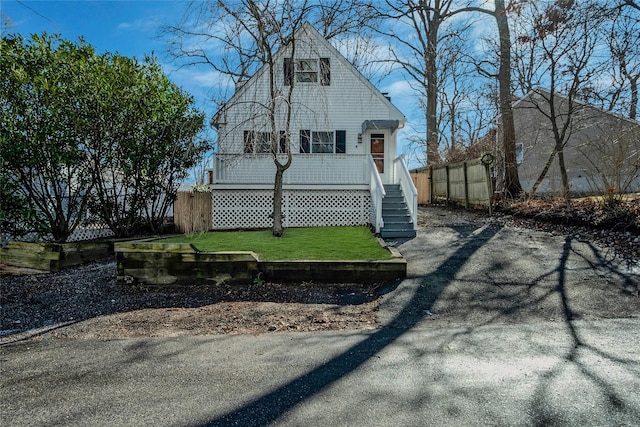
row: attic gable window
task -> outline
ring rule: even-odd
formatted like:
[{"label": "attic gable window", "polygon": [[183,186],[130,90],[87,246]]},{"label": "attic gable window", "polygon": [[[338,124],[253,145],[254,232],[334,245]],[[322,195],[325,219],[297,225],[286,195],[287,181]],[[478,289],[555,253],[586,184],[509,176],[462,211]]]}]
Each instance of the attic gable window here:
[{"label": "attic gable window", "polygon": [[318,61],[315,59],[300,59],[295,61],[295,74],[296,82],[305,82],[314,83],[318,81]]},{"label": "attic gable window", "polygon": [[292,80],[292,76],[295,76],[295,83],[319,83],[324,86],[330,85],[330,59],[328,58],[299,59],[285,58],[284,61],[284,81],[285,85],[291,85]]}]

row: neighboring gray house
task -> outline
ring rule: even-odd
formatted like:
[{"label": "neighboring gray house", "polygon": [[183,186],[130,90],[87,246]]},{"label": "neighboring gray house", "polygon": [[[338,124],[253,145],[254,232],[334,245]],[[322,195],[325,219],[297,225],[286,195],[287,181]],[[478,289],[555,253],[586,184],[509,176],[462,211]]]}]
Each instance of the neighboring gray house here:
[{"label": "neighboring gray house", "polygon": [[[556,123],[560,129],[567,120],[569,124],[566,133],[564,155],[571,193],[588,193],[605,194],[609,189],[616,192],[640,192],[640,123],[574,100],[572,109],[567,97],[556,95],[553,103],[557,118]],[[551,97],[549,91],[537,88],[513,104],[519,177],[524,191],[530,191],[554,150],[555,142],[551,120],[544,114],[549,114]],[[549,170],[537,191],[544,193],[562,193],[562,180],[556,155]],[[572,112],[570,121],[568,113]]]},{"label": "neighboring gray house", "polygon": [[[351,225],[370,225],[385,237],[415,236],[417,196],[403,157],[396,157],[397,133],[406,123],[405,116],[309,24],[304,24],[295,36],[295,56],[291,57],[291,46],[285,46],[276,53],[275,82],[281,93],[286,94],[293,81],[293,94],[290,133],[290,145],[293,156],[292,164],[284,174],[283,210],[285,227]],[[250,228],[270,228],[275,168],[270,150],[272,134],[279,135],[279,148],[285,143],[285,107],[276,112],[276,132],[272,132],[265,106],[270,100],[268,67],[264,66],[251,78],[236,87],[236,92],[214,116],[212,123],[217,130],[219,151],[215,155],[212,169],[209,174],[213,201],[212,228],[217,229]]]}]

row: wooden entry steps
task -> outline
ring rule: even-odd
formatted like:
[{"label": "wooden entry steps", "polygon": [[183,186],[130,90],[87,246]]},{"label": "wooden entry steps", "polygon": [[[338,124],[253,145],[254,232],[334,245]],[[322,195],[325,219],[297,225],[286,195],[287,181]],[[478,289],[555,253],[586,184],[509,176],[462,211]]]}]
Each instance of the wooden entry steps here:
[{"label": "wooden entry steps", "polygon": [[385,239],[394,238],[414,238],[416,234],[411,217],[403,193],[399,184],[384,184],[386,194],[382,202],[382,214],[384,225],[380,231],[381,237]]}]

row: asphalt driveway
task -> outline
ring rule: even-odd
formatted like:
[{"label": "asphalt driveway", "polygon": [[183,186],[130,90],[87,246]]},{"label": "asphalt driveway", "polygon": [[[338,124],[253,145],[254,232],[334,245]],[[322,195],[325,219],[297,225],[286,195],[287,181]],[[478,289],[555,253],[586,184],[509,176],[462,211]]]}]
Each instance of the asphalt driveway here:
[{"label": "asphalt driveway", "polygon": [[103,341],[27,341],[1,346],[0,425],[192,425],[345,425],[397,426],[408,425],[640,425],[640,309],[638,264],[617,262],[610,254],[586,242],[451,214],[424,224],[417,238],[397,245],[409,262],[409,278],[389,288],[380,307],[379,319],[386,326],[376,331],[325,332]]}]

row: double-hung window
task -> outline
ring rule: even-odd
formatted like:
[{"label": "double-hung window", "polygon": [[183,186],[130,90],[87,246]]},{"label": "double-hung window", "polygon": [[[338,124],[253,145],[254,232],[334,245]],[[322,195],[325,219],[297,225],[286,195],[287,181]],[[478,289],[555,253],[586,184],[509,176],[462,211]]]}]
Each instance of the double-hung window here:
[{"label": "double-hung window", "polygon": [[295,62],[295,74],[296,82],[303,82],[316,83],[318,80],[318,59],[296,59]]},{"label": "double-hung window", "polygon": [[342,130],[332,131],[322,131],[300,130],[300,153],[332,153],[346,153],[346,131]]},{"label": "double-hung window", "polygon": [[335,142],[334,139],[334,132],[321,131],[317,131],[312,133],[312,153],[334,153]]},{"label": "double-hung window", "polygon": [[271,132],[244,131],[244,153],[252,154],[271,153]]},{"label": "double-hung window", "polygon": [[324,87],[330,85],[330,58],[312,58],[300,59],[284,58],[284,81],[285,85],[291,85],[293,77],[295,83],[319,83]]},{"label": "double-hung window", "polygon": [[[249,154],[258,154],[271,153],[272,147],[272,134],[269,132],[244,131],[244,153]],[[278,143],[277,147],[273,147],[280,153],[286,153],[289,140],[285,131],[281,130],[278,133]]]}]

